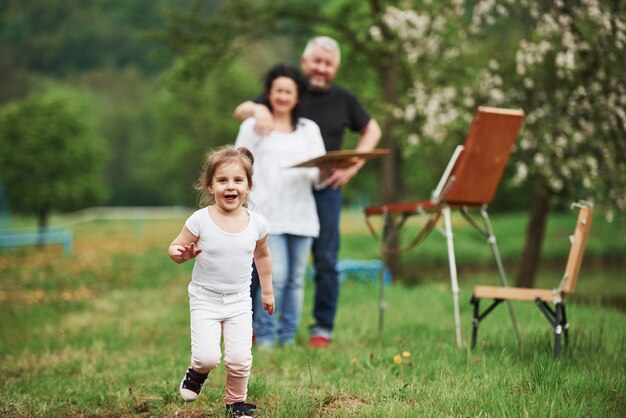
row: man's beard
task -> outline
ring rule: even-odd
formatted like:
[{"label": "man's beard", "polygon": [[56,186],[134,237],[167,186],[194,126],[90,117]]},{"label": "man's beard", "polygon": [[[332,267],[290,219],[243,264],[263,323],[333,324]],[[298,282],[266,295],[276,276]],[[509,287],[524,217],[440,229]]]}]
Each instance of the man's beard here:
[{"label": "man's beard", "polygon": [[312,79],[309,79],[308,88],[310,91],[317,92],[324,92],[329,90],[330,88],[331,83],[329,81],[325,81],[322,83],[317,82],[313,82]]}]

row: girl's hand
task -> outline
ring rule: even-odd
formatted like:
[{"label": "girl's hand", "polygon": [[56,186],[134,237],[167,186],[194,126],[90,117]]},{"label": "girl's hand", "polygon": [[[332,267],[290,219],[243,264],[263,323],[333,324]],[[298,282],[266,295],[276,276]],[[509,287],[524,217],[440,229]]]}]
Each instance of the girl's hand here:
[{"label": "girl's hand", "polygon": [[269,315],[273,315],[275,308],[275,302],[273,294],[265,295],[267,294],[262,294],[262,301],[263,309],[268,312]]},{"label": "girl's hand", "polygon": [[202,252],[202,250],[198,248],[195,247],[195,243],[190,243],[192,244],[186,245],[182,248],[178,250],[182,258],[186,261],[195,257]]},{"label": "girl's hand", "polygon": [[195,257],[203,251],[200,249],[196,248],[195,243],[198,241],[199,237],[191,233],[186,226],[183,226],[180,233],[172,242],[168,248],[168,254],[171,259],[178,264],[185,262]]},{"label": "girl's hand", "polygon": [[187,261],[195,257],[203,251],[195,247],[195,243],[192,243],[188,245],[178,245],[171,257],[174,261],[178,263],[182,263]]}]

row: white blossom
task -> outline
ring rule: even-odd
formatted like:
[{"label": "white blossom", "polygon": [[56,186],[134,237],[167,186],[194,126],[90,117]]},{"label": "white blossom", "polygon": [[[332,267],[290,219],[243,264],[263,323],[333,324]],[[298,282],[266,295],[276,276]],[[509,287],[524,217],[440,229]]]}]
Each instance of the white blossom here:
[{"label": "white blossom", "polygon": [[545,158],[543,154],[537,153],[534,157],[534,161],[536,165],[541,166],[545,164]]},{"label": "white blossom", "polygon": [[568,50],[563,52],[559,52],[556,57],[556,62],[557,66],[563,69],[571,70],[575,69],[575,56],[573,50]]},{"label": "white blossom", "polygon": [[372,26],[369,31],[370,35],[374,41],[379,42],[381,42],[383,40],[381,28],[377,26]]},{"label": "white blossom", "polygon": [[533,79],[528,77],[524,77],[523,81],[524,87],[528,89],[532,89],[534,87],[534,83]]},{"label": "white blossom", "polygon": [[553,176],[552,176],[548,178],[549,187],[553,190],[557,192],[561,190],[562,190],[564,184],[562,180],[560,178]]},{"label": "white blossom", "polygon": [[528,174],[528,169],[527,165],[522,162],[521,162],[516,165],[516,175],[517,179],[522,181],[526,179]]},{"label": "white blossom", "polygon": [[417,112],[417,110],[414,104],[410,104],[406,106],[404,116],[405,120],[409,122],[414,120],[416,116]]}]

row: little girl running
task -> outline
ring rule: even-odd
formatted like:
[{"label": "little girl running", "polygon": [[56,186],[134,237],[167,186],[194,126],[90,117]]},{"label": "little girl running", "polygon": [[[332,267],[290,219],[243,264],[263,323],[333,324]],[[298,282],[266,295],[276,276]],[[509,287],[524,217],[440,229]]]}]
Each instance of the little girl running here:
[{"label": "little girl running", "polygon": [[272,265],[268,242],[268,224],[262,216],[246,208],[247,197],[252,188],[252,182],[254,157],[248,149],[225,146],[207,155],[196,189],[200,192],[200,209],[193,213],[186,221],[180,233],[169,246],[168,253],[171,259],[180,264],[196,257],[188,290],[190,301],[191,351],[191,363],[179,387],[180,396],[186,401],[193,401],[198,397],[209,372],[219,364],[221,356],[220,343],[223,332],[224,348],[224,362],[227,373],[225,401],[227,414],[236,417],[252,416],[255,405],[246,403],[248,381],[252,363],[252,310],[250,294],[250,288],[253,259],[259,276],[262,292],[262,307],[271,315],[274,311],[274,299],[272,287]]}]

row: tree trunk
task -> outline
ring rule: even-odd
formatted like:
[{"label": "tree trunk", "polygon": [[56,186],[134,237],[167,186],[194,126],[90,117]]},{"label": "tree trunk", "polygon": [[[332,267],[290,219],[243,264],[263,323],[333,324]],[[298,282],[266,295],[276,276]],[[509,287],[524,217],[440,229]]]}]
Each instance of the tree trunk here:
[{"label": "tree trunk", "polygon": [[524,287],[529,288],[534,287],[541,256],[541,252],[549,211],[549,207],[551,195],[547,185],[547,179],[541,174],[536,181],[530,215],[525,237],[524,247],[515,284],[518,287]]}]

